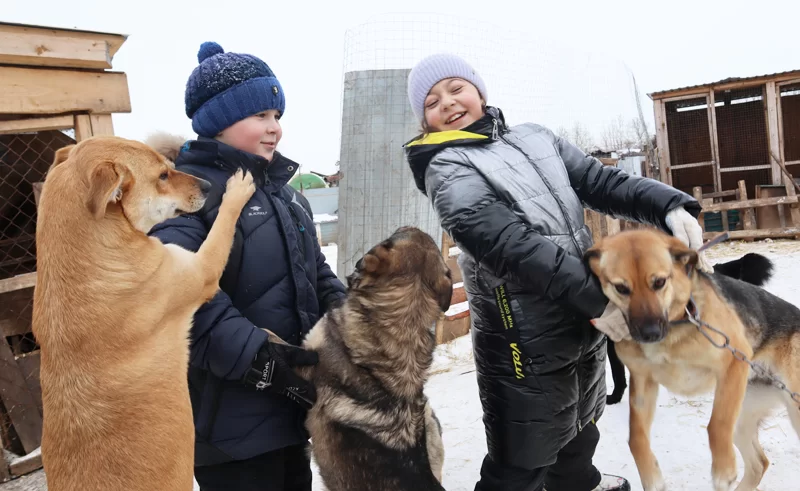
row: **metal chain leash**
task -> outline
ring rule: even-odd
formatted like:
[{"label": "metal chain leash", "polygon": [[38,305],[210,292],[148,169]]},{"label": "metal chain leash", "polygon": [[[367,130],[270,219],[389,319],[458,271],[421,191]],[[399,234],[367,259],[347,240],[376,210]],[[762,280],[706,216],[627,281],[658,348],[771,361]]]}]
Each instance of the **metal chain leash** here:
[{"label": "metal chain leash", "polygon": [[[789,394],[793,401],[798,405],[798,409],[800,409],[800,395],[796,392],[791,391],[782,380],[773,375],[763,366],[749,360],[746,355],[736,348],[730,345],[730,339],[728,335],[696,317],[687,306],[685,308],[688,321],[694,325],[703,336],[707,338],[712,345],[718,348],[729,350],[736,359],[748,364],[752,370],[762,377],[770,380],[775,387]],[[699,248],[698,253],[728,238],[728,233],[726,232],[717,236]],[[716,342],[708,332],[711,331],[724,339],[724,342],[720,343]]]},{"label": "metal chain leash", "polygon": [[[746,363],[757,373],[761,376],[771,381],[774,386],[790,395],[793,401],[798,405],[798,409],[800,409],[800,394],[789,389],[784,382],[772,374],[763,366],[749,360],[744,353],[729,344],[730,339],[728,335],[720,331],[701,320],[697,319],[689,310],[687,306],[686,311],[689,322],[696,326],[699,332],[704,336],[717,348],[729,350],[736,359]],[[724,342],[718,344],[706,330],[710,330],[724,338]]]}]

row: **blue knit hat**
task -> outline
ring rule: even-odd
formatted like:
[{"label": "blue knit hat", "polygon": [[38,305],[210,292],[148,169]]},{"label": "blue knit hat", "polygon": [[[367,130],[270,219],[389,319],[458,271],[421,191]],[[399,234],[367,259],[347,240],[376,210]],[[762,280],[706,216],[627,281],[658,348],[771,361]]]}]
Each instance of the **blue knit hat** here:
[{"label": "blue knit hat", "polygon": [[198,135],[213,138],[224,129],[245,118],[263,111],[274,109],[283,114],[285,109],[285,97],[281,86],[269,66],[257,57],[251,55],[235,53],[226,53],[218,43],[206,42],[201,45],[198,55],[199,64],[194,70],[187,81],[185,95],[185,108],[187,116],[192,119],[193,129]]},{"label": "blue knit hat", "polygon": [[411,71],[408,78],[408,97],[414,113],[419,122],[423,122],[425,117],[424,112],[424,102],[431,89],[440,81],[449,78],[461,78],[473,84],[478,90],[484,101],[487,102],[488,93],[484,82],[478,73],[463,59],[455,55],[444,53],[429,56],[421,60]]}]

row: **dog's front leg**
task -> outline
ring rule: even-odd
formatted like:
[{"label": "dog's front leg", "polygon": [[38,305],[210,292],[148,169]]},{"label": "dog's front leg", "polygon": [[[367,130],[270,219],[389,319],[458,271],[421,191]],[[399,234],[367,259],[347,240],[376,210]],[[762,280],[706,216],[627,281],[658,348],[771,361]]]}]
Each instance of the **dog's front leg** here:
[{"label": "dog's front leg", "polygon": [[[725,355],[730,363],[724,363],[718,368],[717,381],[711,418],[707,429],[712,457],[712,474],[715,491],[728,491],[737,474],[734,444],[734,433],[735,427],[745,395],[749,370],[748,365],[735,359],[730,355]],[[749,358],[752,353],[745,353]]]},{"label": "dog's front leg", "polygon": [[227,263],[233,242],[237,219],[243,208],[255,191],[252,176],[249,172],[245,173],[240,169],[228,180],[226,190],[216,218],[206,239],[197,252],[197,265],[203,276],[203,297],[208,300],[215,295],[219,287],[219,280]]},{"label": "dog's front leg", "polygon": [[658,462],[652,451],[650,441],[650,432],[654,416],[659,388],[659,384],[653,379],[649,373],[636,373],[631,369],[629,403],[630,407],[629,426],[629,446],[639,472],[643,487],[645,491],[666,491],[666,486]]}]

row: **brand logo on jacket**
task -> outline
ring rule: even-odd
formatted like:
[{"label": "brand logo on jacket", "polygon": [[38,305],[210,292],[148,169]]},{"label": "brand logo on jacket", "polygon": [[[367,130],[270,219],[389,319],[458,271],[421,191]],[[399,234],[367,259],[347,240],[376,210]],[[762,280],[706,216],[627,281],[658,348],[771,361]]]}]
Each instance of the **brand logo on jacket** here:
[{"label": "brand logo on jacket", "polygon": [[248,216],[265,216],[269,214],[269,212],[267,211],[262,211],[262,207],[258,206],[252,206],[248,208],[251,210],[248,214]]}]

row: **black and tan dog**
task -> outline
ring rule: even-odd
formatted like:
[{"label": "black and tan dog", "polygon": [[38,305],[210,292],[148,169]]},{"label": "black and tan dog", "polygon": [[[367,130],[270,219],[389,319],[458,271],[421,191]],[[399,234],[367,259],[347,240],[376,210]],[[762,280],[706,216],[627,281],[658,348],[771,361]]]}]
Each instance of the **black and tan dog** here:
[{"label": "black and tan dog", "polygon": [[[622,310],[628,321],[632,339],[616,343],[617,354],[631,373],[630,416],[630,448],[646,491],[665,490],[666,485],[650,443],[650,433],[660,384],[675,393],[689,396],[714,391],[714,401],[708,429],[714,487],[718,491],[727,490],[737,477],[734,443],[741,453],[745,464],[745,474],[736,491],[755,490],[769,463],[758,439],[758,424],[777,407],[785,406],[796,431],[800,434],[800,410],[790,397],[727,350],[715,347],[689,320],[689,314],[722,332],[729,338],[730,345],[783,381],[791,391],[800,392],[800,309],[755,285],[720,274],[707,275],[696,270],[697,254],[677,239],[653,230],[635,230],[604,238],[586,253],[585,258],[610,300]],[[717,343],[724,342],[722,336],[705,329]]]},{"label": "black and tan dog", "polygon": [[444,454],[440,426],[423,392],[435,346],[432,327],[441,314],[449,308],[452,295],[451,273],[432,238],[416,228],[402,227],[388,239],[375,246],[357,263],[355,272],[347,278],[349,294],[343,304],[327,313],[313,328],[304,342],[304,347],[319,353],[319,365],[301,371],[301,375],[315,385],[318,401],[309,412],[306,425],[311,436],[313,453],[326,489],[341,491],[422,491],[443,490],[441,483]]},{"label": "black and tan dog", "polygon": [[[718,263],[713,266],[714,272],[750,283],[757,286],[763,286],[772,276],[774,267],[771,261],[764,256],[756,253],[748,253],[737,259],[722,263]],[[612,405],[620,402],[627,386],[626,374],[624,365],[616,353],[614,342],[609,338],[607,342],[607,351],[614,387],[613,392],[607,396],[607,404]]]}]

